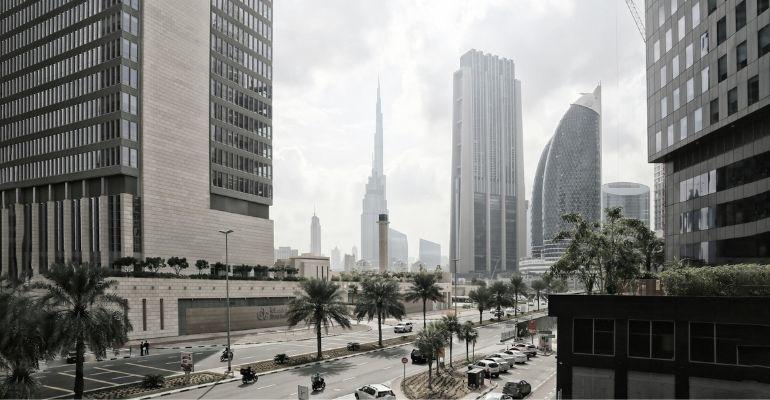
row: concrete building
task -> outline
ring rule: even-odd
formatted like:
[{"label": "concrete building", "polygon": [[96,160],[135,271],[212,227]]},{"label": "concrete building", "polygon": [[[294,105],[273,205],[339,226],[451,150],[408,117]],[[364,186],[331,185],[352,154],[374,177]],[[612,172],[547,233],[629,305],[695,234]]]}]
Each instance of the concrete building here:
[{"label": "concrete building", "polygon": [[532,215],[531,204],[529,200],[525,200],[526,216],[526,249],[525,258],[532,258],[532,243],[531,239],[532,231],[531,233],[532,224],[531,217]]},{"label": "concrete building", "polygon": [[388,231],[388,260],[389,266],[393,266],[396,263],[402,263],[408,266],[409,259],[408,246],[408,239],[407,235],[394,229],[390,228]]},{"label": "concrete building", "polygon": [[355,269],[356,263],[355,256],[354,256],[350,254],[346,254],[345,253],[343,262],[344,266],[344,271],[347,272],[351,272]]},{"label": "concrete building", "polygon": [[660,163],[656,163],[654,169],[654,231],[662,237],[664,236],[663,232],[665,231],[665,199],[666,195],[665,184],[665,164]]},{"label": "concrete building", "polygon": [[341,253],[340,249],[336,246],[332,249],[331,254],[331,256],[330,260],[331,264],[331,268],[334,270],[342,270],[343,268]]},{"label": "concrete building", "polygon": [[[230,262],[269,265],[273,257],[273,223],[269,218],[272,195],[272,2],[263,0],[230,3],[171,0],[141,2],[109,0],[34,2],[5,1],[0,5],[2,38],[0,108],[0,253],[2,272],[12,276],[35,275],[54,262],[87,262],[109,266],[116,257],[176,256],[224,262],[224,239],[218,230],[233,229],[229,240]],[[241,35],[233,41],[228,34],[236,24]]]},{"label": "concrete building", "polygon": [[310,253],[316,256],[321,256],[321,227],[319,218],[314,214],[311,220],[311,243],[310,247],[311,249]]},{"label": "concrete building", "polygon": [[299,251],[297,249],[293,249],[290,247],[286,246],[282,246],[275,250],[275,260],[284,259],[288,259],[291,257],[296,257],[299,255]]},{"label": "concrete building", "polygon": [[329,280],[331,275],[330,261],[328,257],[309,255],[301,255],[303,256],[289,258],[289,266],[297,269],[297,276],[303,278]]},{"label": "concrete building", "polygon": [[354,261],[357,261],[359,259],[358,256],[358,250],[356,246],[354,246],[353,245],[351,254],[353,257]]},{"label": "concrete building", "polygon": [[519,257],[526,252],[525,208],[521,90],[520,83],[515,77],[514,61],[471,49],[460,58],[460,68],[453,75],[452,153],[450,236],[450,258],[459,259],[457,269],[458,275],[479,276],[505,271],[516,271]]},{"label": "concrete building", "polygon": [[696,259],[708,264],[755,262],[770,263],[770,185],[770,128],[770,39],[770,15],[766,1],[687,1],[675,3],[661,0],[648,0],[646,5],[647,37],[647,58],[648,162],[665,164],[665,259]]},{"label": "concrete building", "polygon": [[387,214],[380,214],[377,221],[378,229],[378,249],[379,259],[376,265],[377,265],[380,273],[387,271],[389,266],[389,229],[388,227],[389,223]]},{"label": "concrete building", "polygon": [[440,244],[430,241],[423,239],[419,239],[419,261],[426,265],[433,266],[441,265],[441,248]]},{"label": "concrete building", "polygon": [[374,158],[371,174],[366,185],[366,191],[362,203],[361,226],[361,258],[377,267],[379,262],[379,235],[378,222],[380,214],[388,214],[386,195],[386,178],[384,174],[383,147],[383,116],[381,110],[380,87],[378,79],[376,110],[376,123],[374,139]]},{"label": "concrete building", "polygon": [[[639,183],[623,182],[615,182],[602,185],[601,209],[603,210],[609,207],[620,207],[623,216],[627,218],[641,220],[649,229],[650,225],[650,190],[648,186]],[[606,219],[602,210],[602,222]]]}]

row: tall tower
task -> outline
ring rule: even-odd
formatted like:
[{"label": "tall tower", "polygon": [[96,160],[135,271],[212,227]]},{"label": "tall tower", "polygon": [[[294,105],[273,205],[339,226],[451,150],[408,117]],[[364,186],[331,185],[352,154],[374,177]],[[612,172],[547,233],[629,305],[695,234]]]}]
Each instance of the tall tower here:
[{"label": "tall tower", "polygon": [[526,252],[526,243],[521,90],[520,83],[515,77],[515,68],[512,60],[471,49],[461,57],[459,70],[454,73],[452,136],[452,156],[450,258],[457,259],[457,274],[485,275],[517,270],[519,257],[523,257]]},{"label": "tall tower", "polygon": [[315,256],[321,256],[321,227],[319,218],[318,218],[315,213],[311,219],[311,254]]},{"label": "tall tower", "polygon": [[366,192],[362,202],[361,227],[361,258],[372,263],[372,266],[377,267],[379,262],[379,250],[377,222],[380,214],[388,214],[386,196],[386,178],[383,171],[383,116],[381,110],[380,85],[378,81],[376,107],[376,124],[374,142],[375,149],[372,169],[372,173],[366,185]]}]

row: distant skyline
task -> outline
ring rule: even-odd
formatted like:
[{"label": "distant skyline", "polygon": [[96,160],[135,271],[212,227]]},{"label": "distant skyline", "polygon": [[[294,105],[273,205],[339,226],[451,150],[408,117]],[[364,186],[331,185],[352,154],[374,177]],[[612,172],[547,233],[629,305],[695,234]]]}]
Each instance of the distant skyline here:
[{"label": "distant skyline", "polygon": [[[344,250],[360,244],[361,195],[372,168],[375,124],[373,109],[378,74],[381,79],[384,121],[384,172],[388,177],[388,205],[390,222],[409,237],[409,252],[418,253],[420,237],[441,244],[443,254],[449,250],[452,76],[460,56],[472,48],[513,59],[522,89],[525,190],[529,200],[539,155],[572,101],[601,80],[603,92],[603,182],[631,181],[653,186],[653,166],[646,163],[646,103],[644,45],[623,2],[600,0],[461,1],[424,1],[330,0],[322,3],[286,0],[275,3],[274,116],[275,131],[274,196],[271,218],[275,221],[275,246],[291,246],[307,253],[307,213],[298,212],[317,204],[317,215],[325,221],[322,253],[329,254],[334,245]],[[550,51],[541,51],[546,42]]]}]

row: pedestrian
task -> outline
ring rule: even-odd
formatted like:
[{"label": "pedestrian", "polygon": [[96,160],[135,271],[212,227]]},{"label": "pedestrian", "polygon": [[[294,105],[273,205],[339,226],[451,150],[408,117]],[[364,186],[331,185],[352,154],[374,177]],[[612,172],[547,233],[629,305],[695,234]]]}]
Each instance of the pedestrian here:
[{"label": "pedestrian", "polygon": [[146,341],[145,344],[145,355],[148,355],[149,353],[149,345],[150,347],[149,341]]},{"label": "pedestrian", "polygon": [[140,346],[140,356],[144,356],[144,345],[145,347],[144,341],[141,341]]}]

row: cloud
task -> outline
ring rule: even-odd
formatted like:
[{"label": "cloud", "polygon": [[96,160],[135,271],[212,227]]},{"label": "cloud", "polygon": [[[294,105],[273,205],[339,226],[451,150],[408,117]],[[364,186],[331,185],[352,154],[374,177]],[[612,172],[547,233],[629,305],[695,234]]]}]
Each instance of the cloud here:
[{"label": "cloud", "polygon": [[276,229],[276,244],[309,249],[309,226],[314,204],[322,223],[322,249],[327,255],[335,245],[348,253],[354,245],[360,249],[360,224],[361,202],[372,159],[377,76],[382,84],[388,200],[393,227],[409,235],[410,255],[417,256],[419,237],[442,243],[442,252],[448,254],[452,79],[461,55],[472,48],[515,60],[517,77],[522,83],[524,140],[525,186],[529,194],[539,155],[570,103],[601,81],[603,89],[603,182],[622,180],[652,184],[652,166],[646,163],[646,116],[644,46],[625,5],[616,0],[389,0],[342,0],[316,1],[282,0],[275,3],[274,41],[275,67],[275,196],[272,214]]}]

